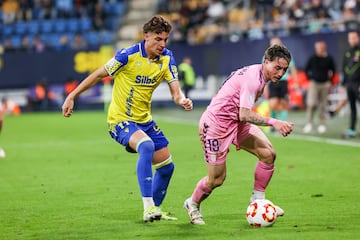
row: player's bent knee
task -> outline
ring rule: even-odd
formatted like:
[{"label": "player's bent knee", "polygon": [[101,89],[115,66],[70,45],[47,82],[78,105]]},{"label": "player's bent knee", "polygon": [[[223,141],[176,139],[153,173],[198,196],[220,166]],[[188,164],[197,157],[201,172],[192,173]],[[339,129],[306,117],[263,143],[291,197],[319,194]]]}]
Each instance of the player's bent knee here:
[{"label": "player's bent knee", "polygon": [[155,150],[154,142],[150,139],[145,139],[147,140],[142,141],[137,144],[137,152],[141,154],[143,152],[154,152]]},{"label": "player's bent knee", "polygon": [[265,163],[267,164],[271,164],[275,162],[276,157],[276,153],[275,151],[272,147],[268,147],[263,153],[265,153],[264,155],[260,157],[260,160]]},{"label": "player's bent knee", "polygon": [[217,178],[215,182],[214,183],[214,187],[212,188],[216,188],[221,186],[221,184],[222,186],[225,180],[225,176],[224,178],[218,179]]},{"label": "player's bent knee", "polygon": [[274,149],[272,148],[269,149],[270,153],[270,158],[273,164],[274,161],[275,162],[276,157],[276,153]]},{"label": "player's bent knee", "polygon": [[207,181],[208,186],[212,189],[219,187],[223,184],[226,178],[226,175],[213,179],[208,179],[208,183]]},{"label": "player's bent knee", "polygon": [[172,160],[171,155],[169,158],[162,162],[158,164],[155,164],[154,167],[159,174],[171,176],[173,173],[175,166]]},{"label": "player's bent knee", "polygon": [[170,164],[166,165],[156,169],[157,172],[163,176],[172,176],[172,175],[174,171],[174,163],[171,162]]},{"label": "player's bent knee", "polygon": [[223,185],[223,184],[225,180],[225,176],[224,178],[218,179],[217,180],[215,183],[216,188],[217,187],[221,187],[219,186]]}]

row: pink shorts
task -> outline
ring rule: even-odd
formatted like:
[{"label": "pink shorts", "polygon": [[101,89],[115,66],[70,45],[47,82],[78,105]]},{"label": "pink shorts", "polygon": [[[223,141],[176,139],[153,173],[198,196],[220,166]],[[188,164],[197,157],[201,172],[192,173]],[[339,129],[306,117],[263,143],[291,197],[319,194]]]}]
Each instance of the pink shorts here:
[{"label": "pink shorts", "polygon": [[[218,165],[223,164],[226,160],[227,155],[229,151],[231,144],[235,145],[237,150],[240,150],[240,144],[248,138],[256,133],[261,130],[258,126],[248,123],[238,122],[234,122],[230,124],[220,124],[215,122],[211,120],[204,115],[200,120],[199,129],[199,133],[200,139],[204,153],[204,158],[206,162],[212,165]],[[227,127],[221,127],[225,125]]]}]

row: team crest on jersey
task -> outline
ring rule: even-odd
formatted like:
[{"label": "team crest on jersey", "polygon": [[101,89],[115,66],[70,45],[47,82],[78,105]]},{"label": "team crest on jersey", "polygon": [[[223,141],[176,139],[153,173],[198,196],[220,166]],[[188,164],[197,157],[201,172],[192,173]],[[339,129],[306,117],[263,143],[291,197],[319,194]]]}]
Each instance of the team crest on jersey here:
[{"label": "team crest on jersey", "polygon": [[114,58],[113,58],[109,60],[104,66],[108,73],[112,74],[122,66],[122,63],[118,61]]}]

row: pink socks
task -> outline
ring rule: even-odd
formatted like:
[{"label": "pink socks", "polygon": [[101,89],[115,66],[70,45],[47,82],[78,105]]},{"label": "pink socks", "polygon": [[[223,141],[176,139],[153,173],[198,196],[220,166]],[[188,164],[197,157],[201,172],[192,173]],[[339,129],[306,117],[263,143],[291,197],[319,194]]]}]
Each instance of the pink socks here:
[{"label": "pink socks", "polygon": [[258,161],[258,162],[255,169],[255,176],[254,189],[260,191],[265,192],[265,190],[271,179],[274,171],[274,164],[266,164],[260,161]]},{"label": "pink socks", "polygon": [[199,204],[209,196],[212,190],[208,187],[206,183],[207,177],[204,177],[198,182],[194,191],[192,195],[192,199],[195,203]]}]

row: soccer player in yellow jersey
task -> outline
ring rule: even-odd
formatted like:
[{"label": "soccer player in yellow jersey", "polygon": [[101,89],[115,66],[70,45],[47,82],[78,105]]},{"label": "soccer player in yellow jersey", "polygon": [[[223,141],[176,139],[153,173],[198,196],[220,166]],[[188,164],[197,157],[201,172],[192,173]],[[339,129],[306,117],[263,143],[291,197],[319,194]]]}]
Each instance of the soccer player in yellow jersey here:
[{"label": "soccer player in yellow jersey", "polygon": [[[64,117],[71,117],[74,107],[74,99],[87,89],[94,85],[105,77],[111,75],[114,80],[112,98],[108,112],[108,119],[109,132],[112,138],[125,147],[128,152],[138,153],[137,168],[136,166],[138,182],[143,201],[144,209],[143,221],[148,222],[161,219],[176,220],[176,218],[169,216],[159,209],[165,196],[174,168],[172,158],[168,146],[168,141],[151,116],[151,99],[153,91],[163,80],[167,82],[174,102],[186,110],[192,110],[192,101],[184,96],[178,80],[176,64],[171,51],[165,48],[172,27],[162,16],[155,16],[143,25],[144,40],[128,48],[121,49],[103,66],[97,69],[82,81],[75,90],[71,92],[65,100],[62,109]],[[153,177],[152,164],[156,170]]]}]

